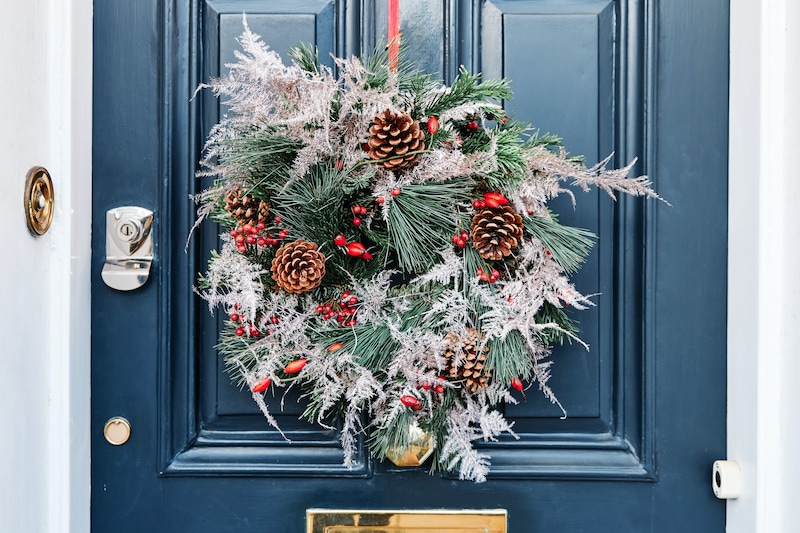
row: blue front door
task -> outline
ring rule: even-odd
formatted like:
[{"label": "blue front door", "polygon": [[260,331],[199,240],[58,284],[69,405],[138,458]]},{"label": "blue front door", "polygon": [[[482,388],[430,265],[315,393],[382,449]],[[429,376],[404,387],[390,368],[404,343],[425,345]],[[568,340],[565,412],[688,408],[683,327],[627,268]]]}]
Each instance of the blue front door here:
[{"label": "blue front door", "polygon": [[[570,150],[594,162],[613,152],[618,166],[635,157],[671,206],[637,199],[614,202],[603,193],[577,193],[580,209],[558,205],[563,221],[595,231],[601,239],[575,283],[584,294],[598,293],[596,307],[575,315],[591,352],[572,344],[556,350],[551,384],[569,417],[531,390],[525,403],[505,409],[521,439],[482,445],[493,461],[488,482],[477,484],[373,462],[362,452],[353,470],[344,469],[336,432],[296,421],[302,407],[290,402],[278,421],[294,442],[289,444],[267,425],[248,395],[231,384],[214,349],[219,325],[190,289],[216,239],[214,228],[206,227],[184,248],[194,214],[188,196],[203,186],[194,176],[204,136],[223,111],[212,97],[191,97],[197,84],[221,73],[233,57],[244,11],[251,28],[282,55],[300,41],[316,45],[322,58],[360,54],[387,34],[387,6],[384,2],[337,0],[139,0],[133,2],[95,1],[92,427],[92,518],[94,531],[305,531],[305,509],[507,509],[509,532],[724,531],[724,504],[714,498],[710,486],[711,463],[725,456],[725,375],[727,143],[727,2],[612,0],[401,1],[401,27],[412,61],[450,82],[461,64],[488,77],[509,77],[516,97],[507,108],[518,118],[563,137]],[[105,286],[100,274],[105,258],[106,211],[131,204],[153,210],[154,262],[149,281],[140,289],[124,293]],[[102,433],[106,422],[117,415],[131,422],[130,440],[119,446],[109,444]]]}]

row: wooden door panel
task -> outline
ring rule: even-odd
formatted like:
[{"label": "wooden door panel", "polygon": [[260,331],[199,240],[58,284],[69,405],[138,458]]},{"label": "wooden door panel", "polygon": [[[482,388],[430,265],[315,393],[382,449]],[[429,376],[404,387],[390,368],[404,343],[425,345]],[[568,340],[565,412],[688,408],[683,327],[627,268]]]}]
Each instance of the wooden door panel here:
[{"label": "wooden door panel", "polygon": [[[507,508],[510,531],[716,531],[724,524],[724,505],[713,498],[707,481],[711,460],[724,456],[724,191],[724,120],[725,68],[713,63],[706,39],[724,47],[728,35],[708,20],[726,20],[725,0],[709,0],[700,10],[687,0],[661,4],[639,0],[401,0],[401,25],[413,62],[451,82],[461,64],[488,77],[510,77],[516,97],[508,106],[517,118],[561,135],[572,152],[585,154],[591,163],[615,150],[615,166],[642,157],[641,169],[653,169],[658,190],[677,206],[671,209],[635,199],[613,203],[603,194],[577,192],[578,211],[565,201],[556,206],[564,222],[597,231],[601,238],[575,284],[585,293],[598,293],[596,308],[575,314],[591,352],[574,344],[556,349],[551,384],[568,413],[568,419],[531,388],[527,402],[506,409],[522,439],[481,445],[491,454],[492,470],[484,485],[370,461],[363,448],[353,471],[343,468],[337,432],[298,421],[296,398],[286,398],[279,420],[291,443],[267,425],[248,393],[231,384],[214,349],[220,324],[190,289],[218,237],[212,223],[197,230],[186,253],[184,240],[195,218],[188,196],[204,187],[194,176],[205,134],[225,110],[207,91],[191,98],[198,84],[219,73],[232,58],[244,11],[252,28],[283,56],[299,40],[318,45],[322,59],[364,53],[386,37],[385,0],[95,0],[93,312],[92,405],[92,515],[94,530],[214,531],[267,530],[300,533],[306,508]],[[105,210],[130,203],[154,209],[156,261],[150,281],[140,291],[120,295],[100,282]],[[128,417],[133,427],[131,441],[114,448],[101,437],[104,422],[116,415]],[[705,229],[687,259],[679,253],[697,224]],[[707,318],[684,301],[706,290]],[[674,31],[658,33],[676,22],[694,38],[690,49]],[[702,95],[687,74],[709,73]],[[673,135],[678,131],[702,131],[683,143]]]}]

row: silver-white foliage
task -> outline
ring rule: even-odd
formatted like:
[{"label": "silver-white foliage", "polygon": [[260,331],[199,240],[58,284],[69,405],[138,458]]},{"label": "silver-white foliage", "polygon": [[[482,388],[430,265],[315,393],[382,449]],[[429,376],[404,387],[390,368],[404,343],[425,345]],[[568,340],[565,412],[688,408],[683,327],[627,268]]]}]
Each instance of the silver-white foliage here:
[{"label": "silver-white foliage", "polygon": [[245,317],[246,322],[255,323],[257,312],[262,307],[264,288],[260,277],[266,272],[257,264],[251,262],[242,254],[238,252],[232,239],[228,236],[223,235],[223,246],[220,254],[210,265],[205,278],[210,287],[198,293],[207,301],[211,312],[218,306],[223,307],[226,312],[230,312],[236,307],[239,314]]}]

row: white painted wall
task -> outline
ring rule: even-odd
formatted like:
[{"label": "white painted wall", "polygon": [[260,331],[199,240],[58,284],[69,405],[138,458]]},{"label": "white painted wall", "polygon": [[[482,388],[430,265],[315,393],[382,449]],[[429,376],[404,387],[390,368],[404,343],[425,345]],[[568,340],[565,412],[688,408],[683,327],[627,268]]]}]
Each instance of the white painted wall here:
[{"label": "white painted wall", "polygon": [[[11,0],[4,3],[0,26],[0,156],[3,163],[0,172],[0,329],[0,429],[0,530],[34,532],[89,531],[89,286],[91,175],[91,0]],[[53,225],[46,235],[34,239],[27,231],[23,208],[23,192],[26,173],[34,165],[46,166],[53,178],[56,197]]]},{"label": "white painted wall", "polygon": [[800,295],[800,180],[796,169],[800,135],[800,3],[795,0],[731,0],[731,34],[729,252],[728,458],[741,463],[743,496],[727,503],[727,532],[733,533],[798,531],[797,508],[800,498],[794,484],[800,477],[800,465],[795,454],[800,452],[800,313],[797,306]]},{"label": "white painted wall", "polygon": [[[32,532],[89,531],[89,260],[91,168],[91,0],[9,0],[0,21],[0,137],[0,250],[0,428],[0,522],[2,530]],[[798,497],[792,483],[800,477],[800,465],[792,456],[800,447],[800,324],[796,302],[800,296],[800,185],[795,158],[800,142],[800,3],[794,0],[731,0],[730,235],[729,300],[729,420],[728,457],[742,464],[744,496],[727,504],[729,533],[768,533],[793,531]],[[57,210],[51,232],[37,239],[28,234],[23,217],[22,196],[25,174],[32,165],[45,165],[54,177]]]}]

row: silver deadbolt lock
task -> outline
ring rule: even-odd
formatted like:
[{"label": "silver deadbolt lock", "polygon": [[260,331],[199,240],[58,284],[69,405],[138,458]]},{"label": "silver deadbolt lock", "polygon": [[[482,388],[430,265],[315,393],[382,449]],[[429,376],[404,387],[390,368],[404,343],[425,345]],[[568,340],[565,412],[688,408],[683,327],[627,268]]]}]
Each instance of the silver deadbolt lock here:
[{"label": "silver deadbolt lock", "polygon": [[153,215],[152,211],[137,206],[126,206],[108,210],[106,216],[106,257],[102,272],[102,279],[111,288],[122,291],[129,291],[139,288],[144,285],[149,276],[153,259],[153,244],[151,231],[153,220]]}]

